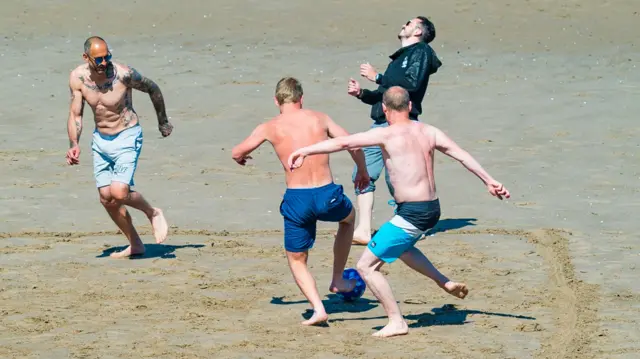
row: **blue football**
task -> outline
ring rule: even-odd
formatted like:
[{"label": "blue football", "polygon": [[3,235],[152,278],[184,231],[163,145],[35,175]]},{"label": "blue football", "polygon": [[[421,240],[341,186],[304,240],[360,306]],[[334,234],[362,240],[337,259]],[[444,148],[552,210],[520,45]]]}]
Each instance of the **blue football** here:
[{"label": "blue football", "polygon": [[363,295],[366,290],[366,284],[357,271],[353,268],[346,268],[343,273],[343,279],[348,279],[346,280],[355,279],[356,281],[356,285],[352,291],[348,292],[340,292],[336,293],[342,300],[347,301],[355,301]]}]

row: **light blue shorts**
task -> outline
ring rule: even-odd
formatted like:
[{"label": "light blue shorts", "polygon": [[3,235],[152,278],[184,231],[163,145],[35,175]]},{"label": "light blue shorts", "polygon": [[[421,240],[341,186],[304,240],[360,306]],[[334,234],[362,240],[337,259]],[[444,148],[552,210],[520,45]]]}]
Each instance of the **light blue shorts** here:
[{"label": "light blue shorts", "polygon": [[430,229],[436,225],[440,217],[440,207],[439,200],[437,199],[432,201],[399,203],[397,213],[391,220],[382,225],[368,245],[369,250],[381,260],[387,263],[391,263],[398,259],[407,251],[414,247],[415,243]]},{"label": "light blue shorts", "polygon": [[142,127],[138,124],[137,124],[115,135],[107,135],[101,134],[96,130],[93,134],[92,149],[93,155],[94,175],[96,182],[97,188],[108,186],[113,182],[119,182],[134,186],[134,176],[142,146],[143,140]]}]

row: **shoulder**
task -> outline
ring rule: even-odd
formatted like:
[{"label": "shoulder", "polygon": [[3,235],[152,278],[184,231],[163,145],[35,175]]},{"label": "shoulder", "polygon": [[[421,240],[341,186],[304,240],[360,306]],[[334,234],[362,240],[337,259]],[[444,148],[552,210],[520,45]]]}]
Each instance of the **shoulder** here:
[{"label": "shoulder", "polygon": [[261,123],[257,125],[255,129],[254,130],[254,134],[256,134],[264,137],[268,137],[269,133],[270,133],[272,128],[277,124],[278,118],[279,117],[276,117]]},{"label": "shoulder", "polygon": [[86,74],[88,69],[86,64],[82,65],[80,65],[71,71],[69,77],[69,86],[73,88],[78,88],[80,87],[82,83],[82,78],[87,75]]},{"label": "shoulder", "polygon": [[325,125],[332,121],[331,117],[327,114],[323,112],[312,110],[306,109],[308,110],[305,110],[306,115],[315,119],[321,123]]},{"label": "shoulder", "polygon": [[136,71],[133,67],[126,64],[113,62],[112,63],[115,68],[117,72],[117,76],[121,79],[127,78],[131,78],[132,74]]}]

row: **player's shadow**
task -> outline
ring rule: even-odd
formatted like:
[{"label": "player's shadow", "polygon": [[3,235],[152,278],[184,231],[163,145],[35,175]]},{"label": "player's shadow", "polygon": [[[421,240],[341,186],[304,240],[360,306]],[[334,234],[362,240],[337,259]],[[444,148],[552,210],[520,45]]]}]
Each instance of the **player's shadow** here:
[{"label": "player's shadow", "polygon": [[430,235],[451,230],[455,230],[463,228],[469,226],[475,226],[476,218],[448,218],[439,220],[435,227],[429,230],[425,235]]},{"label": "player's shadow", "polygon": [[[368,311],[378,306],[378,301],[368,299],[363,297],[351,302],[344,301],[335,294],[328,294],[326,299],[322,301],[326,311],[329,315],[337,313],[360,313]],[[284,301],[282,297],[273,297],[270,304],[282,305],[308,304],[308,300],[292,301]],[[313,311],[311,309],[307,309],[302,315],[304,319],[308,319],[313,315]]]},{"label": "player's shadow", "polygon": [[[427,231],[427,233],[423,236],[427,236],[442,232],[445,232],[451,230],[455,230],[470,226],[475,226],[476,218],[447,218],[439,220],[435,227]],[[378,230],[374,230],[372,233],[372,236],[376,234]]]},{"label": "player's shadow", "polygon": [[[406,319],[410,328],[419,328],[432,326],[463,325],[470,322],[467,319],[469,315],[475,314],[508,318],[528,320],[536,320],[536,318],[530,316],[502,313],[482,311],[478,310],[458,309],[453,304],[447,304],[439,308],[433,308],[431,312],[416,314],[404,315],[405,321]],[[335,319],[335,321],[360,320],[368,320],[387,319],[386,315],[377,317],[361,318],[351,318]],[[379,326],[372,328],[379,331],[383,326]]]},{"label": "player's shadow", "polygon": [[[175,252],[177,249],[190,248],[201,248],[205,246],[202,244],[174,245],[162,244],[157,244],[153,243],[151,244],[145,244],[145,253],[142,255],[135,255],[128,258],[131,259],[138,259],[161,258],[165,259],[176,258]],[[104,249],[102,254],[95,257],[98,258],[102,258],[109,257],[112,253],[121,251],[127,248],[127,246],[118,246]]]}]

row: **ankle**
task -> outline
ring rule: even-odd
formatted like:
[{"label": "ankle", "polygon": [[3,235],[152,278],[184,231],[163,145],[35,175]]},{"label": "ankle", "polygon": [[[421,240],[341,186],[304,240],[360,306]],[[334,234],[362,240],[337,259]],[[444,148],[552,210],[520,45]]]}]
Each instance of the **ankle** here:
[{"label": "ankle", "polygon": [[406,326],[407,324],[403,317],[400,315],[398,316],[389,317],[388,325],[397,327]]},{"label": "ankle", "polygon": [[151,219],[159,213],[157,209],[153,208],[150,208],[152,209],[146,211],[145,213],[149,219]]}]

